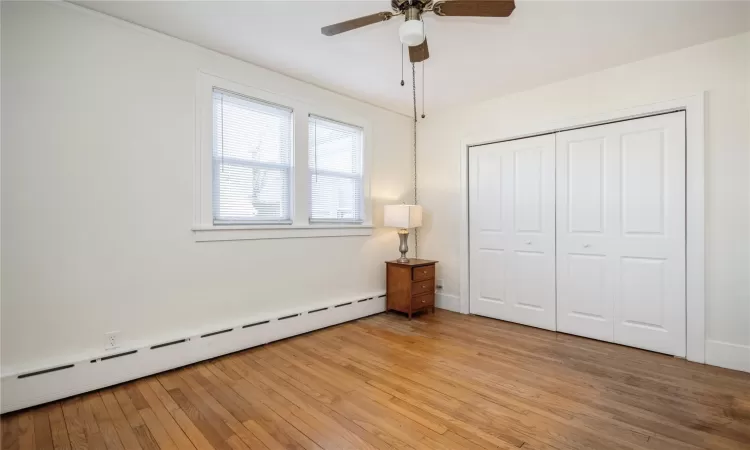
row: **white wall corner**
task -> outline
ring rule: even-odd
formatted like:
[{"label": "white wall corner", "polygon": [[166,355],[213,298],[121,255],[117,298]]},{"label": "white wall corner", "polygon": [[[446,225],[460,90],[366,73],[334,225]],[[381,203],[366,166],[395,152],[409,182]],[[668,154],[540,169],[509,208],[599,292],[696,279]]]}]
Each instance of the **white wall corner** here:
[{"label": "white wall corner", "polygon": [[741,371],[750,372],[750,345],[743,345],[713,340],[707,340],[705,348],[706,352],[706,363],[712,365]]},{"label": "white wall corner", "polygon": [[461,297],[449,294],[437,293],[435,300],[435,306],[438,308],[461,313],[461,308],[460,298]]}]

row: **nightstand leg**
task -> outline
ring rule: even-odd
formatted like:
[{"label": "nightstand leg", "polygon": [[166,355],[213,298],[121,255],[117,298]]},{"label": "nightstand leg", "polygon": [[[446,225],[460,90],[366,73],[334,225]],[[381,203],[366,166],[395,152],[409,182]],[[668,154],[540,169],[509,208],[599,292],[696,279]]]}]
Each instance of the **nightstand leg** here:
[{"label": "nightstand leg", "polygon": [[411,322],[412,318],[412,314],[411,309],[408,314],[408,318]]}]

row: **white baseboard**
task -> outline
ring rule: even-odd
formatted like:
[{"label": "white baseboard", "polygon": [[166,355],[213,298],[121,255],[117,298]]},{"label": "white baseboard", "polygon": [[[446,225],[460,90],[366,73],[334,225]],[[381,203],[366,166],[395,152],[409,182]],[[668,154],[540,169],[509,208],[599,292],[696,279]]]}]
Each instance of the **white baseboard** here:
[{"label": "white baseboard", "polygon": [[385,311],[385,295],[382,293],[286,311],[262,317],[257,317],[225,327],[216,327],[213,331],[189,335],[177,336],[171,340],[124,348],[108,353],[101,352],[86,358],[81,358],[53,366],[44,366],[32,371],[3,375],[0,379],[1,400],[0,414],[68,397],[150,375],[311,331],[364,317]]},{"label": "white baseboard", "polygon": [[453,295],[440,293],[436,293],[435,304],[436,308],[444,309],[456,312],[460,312],[460,297]]},{"label": "white baseboard", "polygon": [[750,345],[742,345],[713,340],[706,340],[706,364],[737,370],[750,372]]}]

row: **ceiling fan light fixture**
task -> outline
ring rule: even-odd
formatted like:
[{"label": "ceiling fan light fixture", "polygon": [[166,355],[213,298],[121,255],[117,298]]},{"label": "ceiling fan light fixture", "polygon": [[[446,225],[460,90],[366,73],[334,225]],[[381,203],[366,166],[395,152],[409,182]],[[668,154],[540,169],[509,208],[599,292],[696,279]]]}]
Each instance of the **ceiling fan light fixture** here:
[{"label": "ceiling fan light fixture", "polygon": [[400,40],[403,44],[412,47],[420,44],[425,41],[425,36],[423,22],[417,19],[418,20],[406,20],[399,28],[399,34]]}]

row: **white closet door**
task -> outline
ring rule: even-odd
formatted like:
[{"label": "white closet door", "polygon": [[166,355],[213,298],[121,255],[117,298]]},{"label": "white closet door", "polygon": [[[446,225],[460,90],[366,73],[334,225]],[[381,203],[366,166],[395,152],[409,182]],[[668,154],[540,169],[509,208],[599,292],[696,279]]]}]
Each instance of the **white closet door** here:
[{"label": "white closet door", "polygon": [[685,112],[669,114],[562,132],[557,135],[557,322],[560,331],[680,356],[685,356]]},{"label": "white closet door", "polygon": [[470,307],[472,313],[548,329],[555,330],[555,181],[555,135],[537,137],[470,148],[469,186],[470,196]]}]

